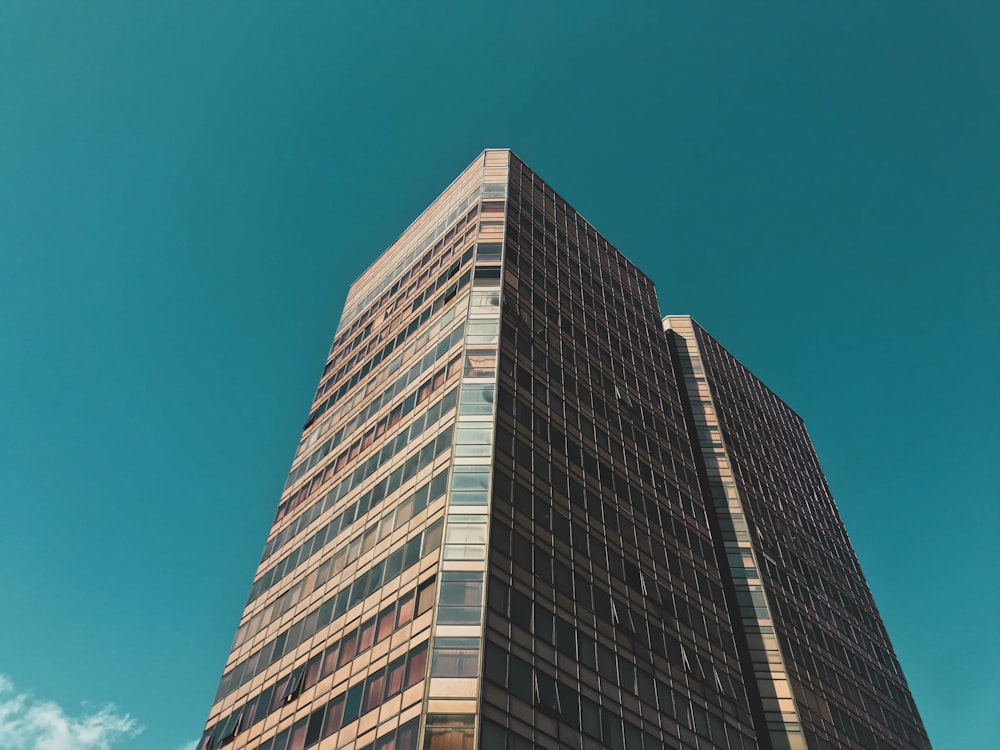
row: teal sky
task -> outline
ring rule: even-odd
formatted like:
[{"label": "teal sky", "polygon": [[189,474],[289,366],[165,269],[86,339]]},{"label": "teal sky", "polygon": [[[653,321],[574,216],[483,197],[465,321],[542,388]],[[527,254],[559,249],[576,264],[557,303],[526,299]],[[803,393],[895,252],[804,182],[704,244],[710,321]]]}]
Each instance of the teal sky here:
[{"label": "teal sky", "polygon": [[936,749],[995,749],[1000,687],[1000,503],[1000,5],[995,2],[476,2],[460,3],[52,2],[5,0],[0,5],[0,671],[1,722],[0,747],[33,747],[44,730],[26,728],[44,705],[71,729],[88,717],[115,750],[179,750],[200,733],[349,283],[485,147],[511,147],[656,282],[664,312],[691,313],[804,417]]}]

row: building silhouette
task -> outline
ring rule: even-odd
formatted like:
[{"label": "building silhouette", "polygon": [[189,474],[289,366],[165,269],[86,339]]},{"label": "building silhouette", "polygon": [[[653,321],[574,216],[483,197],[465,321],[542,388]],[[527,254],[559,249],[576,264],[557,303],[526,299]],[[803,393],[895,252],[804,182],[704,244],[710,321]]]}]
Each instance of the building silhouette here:
[{"label": "building silhouette", "polygon": [[510,151],[488,149],[353,283],[210,713],[199,748],[400,750],[488,748],[732,748],[930,748],[926,733],[800,418],[688,316],[662,318],[653,283]]}]

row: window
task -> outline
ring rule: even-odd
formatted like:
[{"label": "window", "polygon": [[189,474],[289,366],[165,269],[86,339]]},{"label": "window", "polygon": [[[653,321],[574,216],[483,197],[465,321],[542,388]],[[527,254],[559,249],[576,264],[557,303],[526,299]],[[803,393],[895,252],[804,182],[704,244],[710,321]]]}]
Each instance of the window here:
[{"label": "window", "polygon": [[557,683],[558,699],[560,720],[575,729],[580,729],[579,704],[579,696],[577,692],[563,683]]},{"label": "window", "polygon": [[386,698],[390,698],[398,693],[402,690],[405,674],[405,657],[401,657],[390,663],[386,669]]},{"label": "window", "polygon": [[339,730],[343,726],[344,703],[344,697],[340,696],[328,705],[327,714],[323,732],[323,736],[327,736]]},{"label": "window", "polygon": [[298,696],[302,688],[305,675],[305,670],[301,668],[292,673],[286,684],[285,691],[282,699],[283,703],[289,703]]},{"label": "window", "polygon": [[419,726],[419,719],[414,719],[409,722],[398,729],[394,746],[395,750],[416,750],[417,746],[417,734]]},{"label": "window", "polygon": [[[417,595],[417,610],[416,615],[422,614],[431,608],[434,600],[436,589],[436,580],[432,578],[420,586]],[[401,605],[401,611],[405,608]]]},{"label": "window", "polygon": [[[499,261],[501,257],[502,244],[498,242],[482,242],[477,245],[477,261]],[[502,226],[502,222],[487,222],[483,221],[483,226],[498,225]]]},{"label": "window", "polygon": [[623,732],[622,719],[618,717],[608,710],[601,708],[601,715],[602,737],[606,747],[615,750],[624,750]]},{"label": "window", "polygon": [[229,716],[218,731],[221,736],[220,741],[220,747],[232,742],[240,728],[242,716],[242,712],[237,712]]},{"label": "window", "polygon": [[401,627],[409,622],[413,618],[414,614],[415,601],[416,601],[413,591],[400,599],[396,615],[396,628]]},{"label": "window", "polygon": [[479,638],[440,637],[435,639],[432,660],[431,675],[437,677],[476,677],[478,673],[480,642]]},{"label": "window", "polygon": [[290,750],[304,750],[308,719],[304,718],[298,722],[292,727],[287,748]]},{"label": "window", "polygon": [[425,643],[415,648],[410,652],[406,673],[406,681],[405,685],[407,688],[411,687],[424,679],[426,675],[427,659],[427,643]]},{"label": "window", "polygon": [[497,345],[499,320],[492,320],[490,321],[474,321],[469,324],[468,328],[467,341],[470,346]]},{"label": "window", "polygon": [[582,725],[583,731],[591,736],[601,738],[601,726],[600,709],[597,704],[583,696],[580,696]]},{"label": "window", "polygon": [[558,715],[560,709],[558,701],[556,682],[553,678],[541,672],[536,670],[535,675],[535,705],[544,712],[552,716]]},{"label": "window", "polygon": [[305,737],[305,746],[309,747],[318,742],[322,735],[323,725],[327,706],[323,706],[312,713],[309,718],[308,725]]},{"label": "window", "polygon": [[576,630],[572,624],[561,618],[556,618],[556,641],[558,650],[562,653],[576,660]]},{"label": "window", "polygon": [[424,750],[473,750],[475,715],[428,715],[425,738]]},{"label": "window", "polygon": [[534,678],[532,665],[515,656],[509,656],[509,670],[508,689],[511,695],[529,704],[533,703],[534,693]]},{"label": "window", "polygon": [[484,290],[476,289],[471,295],[471,306],[474,312],[484,312],[499,307],[499,291]]},{"label": "window", "polygon": [[306,666],[305,675],[303,683],[303,689],[310,687],[318,681],[323,654],[321,653],[313,657]]},{"label": "window", "polygon": [[352,660],[356,654],[357,644],[357,631],[353,631],[342,639],[340,646],[340,651],[338,663],[338,668],[344,666]]},{"label": "window", "polygon": [[489,484],[489,466],[455,466],[455,471],[452,481],[452,486],[453,490],[462,491],[487,491]]},{"label": "window", "polygon": [[[488,427],[484,428],[477,427],[473,428],[461,428],[456,431],[456,456],[466,457],[489,456],[491,452],[492,429]],[[457,469],[465,468],[461,466]]]},{"label": "window", "polygon": [[463,377],[469,378],[482,377],[488,377],[493,375],[496,355],[496,348],[468,348],[466,351],[465,363]]},{"label": "window", "polygon": [[376,641],[381,641],[389,636],[393,632],[396,613],[396,607],[393,605],[383,610],[378,619],[376,635]]},{"label": "window", "polygon": [[347,691],[345,698],[343,720],[344,724],[348,724],[358,718],[363,696],[364,683],[359,683]]},{"label": "window", "polygon": [[374,618],[362,625],[359,632],[358,647],[358,652],[360,653],[370,648],[374,641],[375,625],[376,624]]},{"label": "window", "polygon": [[483,559],[485,555],[486,529],[487,516],[483,515],[453,515],[449,517],[445,542],[445,559],[461,559],[468,560]]},{"label": "window", "polygon": [[442,624],[458,624],[479,622],[481,618],[481,606],[483,594],[483,574],[476,572],[443,572],[441,576],[441,580],[438,615],[438,622]]},{"label": "window", "polygon": [[380,671],[367,678],[365,690],[362,711],[364,713],[376,708],[382,701],[385,690],[386,675],[384,671]]},{"label": "window", "polygon": [[508,654],[499,646],[493,643],[487,642],[485,646],[484,667],[484,676],[488,679],[502,686],[506,686],[507,682],[507,674]]}]

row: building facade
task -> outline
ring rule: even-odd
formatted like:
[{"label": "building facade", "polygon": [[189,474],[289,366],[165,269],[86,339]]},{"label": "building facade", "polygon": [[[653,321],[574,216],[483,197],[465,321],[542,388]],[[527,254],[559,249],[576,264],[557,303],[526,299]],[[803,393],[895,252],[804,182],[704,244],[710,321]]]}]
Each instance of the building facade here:
[{"label": "building facade", "polygon": [[800,419],[688,317],[662,318],[652,282],[508,150],[487,150],[353,284],[201,739],[200,748],[388,750],[492,748],[924,748],[930,745]]}]

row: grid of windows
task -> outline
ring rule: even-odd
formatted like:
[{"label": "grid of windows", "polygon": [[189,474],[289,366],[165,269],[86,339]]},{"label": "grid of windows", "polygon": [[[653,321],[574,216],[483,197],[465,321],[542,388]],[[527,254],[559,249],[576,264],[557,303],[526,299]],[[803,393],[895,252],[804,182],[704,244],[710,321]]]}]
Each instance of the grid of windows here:
[{"label": "grid of windows", "polygon": [[[275,617],[279,617],[313,592],[319,589],[333,576],[341,573],[344,568],[388,536],[408,523],[411,518],[442,498],[447,488],[448,470],[447,466],[433,478],[399,503],[394,510],[378,520],[347,544],[335,549],[334,554],[317,568],[274,601],[243,624],[237,631],[233,646],[239,646],[248,638],[268,625]],[[359,515],[354,504],[317,533],[312,544],[318,549],[334,540],[339,532],[349,528],[350,520]],[[324,555],[331,549],[324,549]]]},{"label": "grid of windows", "polygon": [[439,520],[428,527],[382,561],[350,579],[348,583],[292,625],[224,674],[216,696],[216,702],[248,681],[355,606],[384,586],[390,583],[419,562],[421,558],[437,550],[441,542],[441,524]]},{"label": "grid of windows", "polygon": [[[206,731],[199,746],[200,750],[213,750],[224,746],[259,722],[297,699],[316,684],[340,670],[422,614],[430,609],[433,599],[435,581],[431,579],[416,589],[410,591],[312,657],[308,662],[279,677],[275,682]],[[362,686],[369,710],[421,680],[425,672],[427,643],[393,660],[387,668],[369,678]],[[333,717],[344,702],[342,695],[339,704],[336,700],[320,709],[324,717],[322,724],[326,733],[316,737],[316,742],[347,723],[342,712]]]},{"label": "grid of windows", "polygon": [[[295,462],[330,430],[335,423],[357,407],[362,407],[333,437],[334,442],[340,443],[347,432],[366,422],[414,381],[425,373],[453,347],[463,340],[465,326],[461,321],[445,336],[440,336],[441,331],[447,329],[453,321],[454,307],[433,324],[380,372],[373,375],[362,389],[325,415],[324,419],[308,429],[300,442],[296,455]],[[379,391],[385,380],[398,372],[400,368],[414,356],[423,354],[422,358],[397,377],[392,384]],[[427,352],[429,342],[435,345]]]},{"label": "grid of windows", "polygon": [[[495,722],[492,731],[484,723],[482,747],[517,746],[518,737],[540,746],[666,747],[738,737],[736,747],[756,747],[721,581],[674,376],[664,346],[650,346],[650,340],[665,343],[652,284],[550,190],[513,160],[508,209],[490,539],[490,569],[484,670],[483,715]],[[660,705],[656,685],[671,699],[669,712]]]},{"label": "grid of windows", "polygon": [[[252,586],[249,601],[253,601],[308,559],[319,548],[315,545],[332,541],[336,536],[332,529],[337,528],[338,532],[348,527],[350,523],[372,510],[375,497],[374,493],[366,493],[357,502],[350,504],[340,516],[338,526],[328,526],[326,531],[321,531],[276,564],[262,573]],[[371,475],[381,466],[388,463],[398,454],[408,450],[424,433],[435,429],[438,421],[447,418],[455,405],[457,395],[454,391],[420,416],[369,460],[371,467],[366,473]],[[388,476],[386,492],[394,492],[399,486],[412,478],[420,469],[429,465],[441,453],[450,447],[453,430],[449,427],[433,436],[400,467]]]},{"label": "grid of windows", "polygon": [[[202,739],[202,749],[329,750],[615,749],[754,750],[770,719],[787,728],[796,711],[810,748],[927,748],[926,736],[800,419],[701,329],[694,328],[703,366],[684,359],[682,342],[663,328],[653,283],[538,177],[507,151],[487,151],[351,286]],[[781,680],[761,681],[762,669],[785,661]],[[701,413],[688,398],[697,390]]]},{"label": "grid of windows", "polygon": [[[345,690],[329,701],[322,703],[284,732],[258,746],[259,750],[264,749],[303,750],[336,733],[423,680],[426,674],[427,646],[426,641]],[[296,697],[301,691],[306,677],[304,673],[275,689],[266,691],[256,703],[252,702],[206,734],[199,745],[199,750],[214,750],[225,746],[235,739],[238,732],[248,728]],[[413,747],[410,732],[408,728],[403,737],[403,747]],[[265,707],[263,701],[269,697],[272,703]],[[390,736],[398,743],[400,739],[398,734]],[[258,708],[266,713],[257,715]]]},{"label": "grid of windows", "polygon": [[707,437],[723,448],[733,471],[732,479],[755,533],[749,537],[757,551],[759,572],[770,601],[797,708],[809,747],[855,747],[929,748],[927,737],[859,566],[801,418],[696,323],[686,320],[695,341],[673,338],[682,358],[693,358],[703,366],[695,375],[710,385],[719,431]]}]

